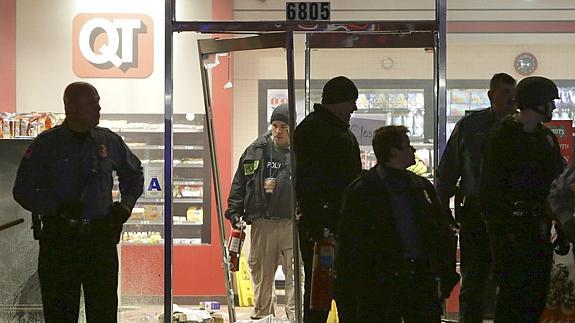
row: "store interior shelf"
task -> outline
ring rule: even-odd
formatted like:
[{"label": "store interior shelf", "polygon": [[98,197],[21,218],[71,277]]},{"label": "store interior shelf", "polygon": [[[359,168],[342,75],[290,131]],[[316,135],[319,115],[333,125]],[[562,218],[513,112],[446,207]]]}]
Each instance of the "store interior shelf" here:
[{"label": "store interior shelf", "polygon": [[[164,224],[163,220],[129,220],[124,224],[127,225],[148,225],[159,226],[163,226]],[[188,222],[173,222],[173,225],[183,225],[196,226],[200,226],[204,225],[202,223]]]},{"label": "store interior shelf", "polygon": [[432,149],[434,148],[434,144],[433,143],[429,143],[413,141],[410,144],[416,148],[428,148]]},{"label": "store interior shelf", "polygon": [[393,108],[388,107],[386,108],[358,108],[358,109],[355,113],[356,115],[367,114],[383,114],[387,115],[387,114],[408,113],[410,110],[410,108],[405,108],[401,107]]},{"label": "store interior shelf", "polygon": [[[177,179],[173,180],[173,182],[174,185],[203,185],[203,179]],[[114,185],[118,186],[119,182],[115,177],[114,181]]]},{"label": "store interior shelf", "polygon": [[[165,166],[164,153],[169,147],[163,142],[164,130],[164,116],[160,114],[145,114],[141,115],[123,114],[107,114],[101,116],[101,125],[119,134],[133,153],[140,159],[144,172],[145,188],[149,188],[152,178],[157,177],[161,187],[171,185],[174,193],[171,198],[173,219],[172,234],[174,245],[185,247],[211,243],[210,180],[210,163],[206,162],[208,155],[208,144],[204,114],[195,114],[193,118],[186,114],[173,114],[173,121],[173,177],[171,183],[164,183],[161,174]],[[163,241],[159,240],[165,228],[163,217],[165,200],[163,190],[153,194],[148,192],[137,200],[131,219],[126,222],[121,244],[132,245],[154,246],[163,245]],[[119,182],[114,180],[114,197],[120,199]],[[193,215],[194,219],[186,220]]]},{"label": "store interior shelf", "polygon": [[203,163],[201,164],[176,164],[172,167],[177,168],[203,168]]},{"label": "store interior shelf", "polygon": [[[194,204],[198,203],[202,203],[204,202],[202,197],[193,198],[179,197],[175,197],[171,200],[175,203],[192,203]],[[141,198],[137,200],[137,203],[163,203],[164,199],[163,198],[159,199],[147,198]]]},{"label": "store interior shelf", "polygon": [[[164,129],[153,128],[147,129],[142,129],[136,128],[130,129],[110,128],[108,128],[114,132],[119,133],[164,133]],[[173,129],[173,133],[202,133],[204,129],[190,128],[180,128],[176,129]]]},{"label": "store interior shelf", "polygon": [[201,185],[203,184],[203,180],[199,179],[195,180],[174,180],[173,183],[175,185]]},{"label": "store interior shelf", "polygon": [[[143,242],[129,242],[123,241],[120,243],[124,246],[163,246],[164,242],[145,243]],[[173,246],[209,246],[212,244],[206,243],[185,243],[173,241]]]},{"label": "store interior shelf", "polygon": [[[164,145],[143,145],[131,143],[127,143],[128,147],[133,150],[142,150],[157,149],[162,150],[164,149]],[[203,146],[199,145],[174,145],[173,148],[175,150],[203,150],[204,148]]]},{"label": "store interior shelf", "polygon": [[[174,164],[173,168],[202,168],[204,167],[203,162],[202,163],[192,164],[181,164],[183,163],[178,164]],[[157,166],[163,165],[163,162],[150,162],[142,161],[142,165],[159,165]]]}]

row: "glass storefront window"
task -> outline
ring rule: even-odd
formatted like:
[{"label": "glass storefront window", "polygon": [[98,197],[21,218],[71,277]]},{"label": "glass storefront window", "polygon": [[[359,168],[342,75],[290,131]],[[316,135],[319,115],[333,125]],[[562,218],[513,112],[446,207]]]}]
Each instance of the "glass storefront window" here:
[{"label": "glass storefront window", "polygon": [[[0,114],[3,138],[0,142],[3,182],[12,183],[15,168],[30,139],[6,140],[7,136],[36,136],[41,127],[37,121],[28,120],[34,110],[62,114],[61,92],[68,82],[84,78],[96,85],[102,97],[102,125],[118,132],[143,162],[147,178],[163,174],[164,44],[164,3],[148,0],[134,8],[121,1],[77,2],[73,4],[63,1],[43,5],[24,0],[14,4],[14,92],[9,101],[17,102],[16,107],[0,106],[0,110],[16,114]],[[459,119],[468,111],[489,107],[488,82],[494,73],[506,72],[519,80],[529,74],[549,77],[558,83],[561,98],[557,101],[553,119],[575,120],[575,87],[572,53],[575,49],[574,27],[570,24],[575,6],[569,1],[542,2],[515,0],[503,2],[491,1],[449,2],[448,13],[447,106],[438,109],[445,109],[447,139]],[[174,125],[172,229],[174,250],[173,300],[175,304],[190,308],[202,301],[226,302],[209,156],[196,41],[213,35],[174,33]],[[370,168],[375,162],[369,133],[381,125],[400,124],[407,126],[418,158],[426,165],[422,175],[431,178],[437,161],[433,160],[435,142],[433,101],[433,55],[423,49],[318,49],[311,52],[311,104],[321,101],[321,87],[332,76],[344,75],[355,81],[360,93],[351,127],[361,144],[363,167]],[[275,49],[233,53],[219,58],[222,63],[210,72],[216,119],[224,121],[215,125],[222,157],[222,189],[225,198],[239,159],[245,148],[269,127],[269,118],[274,108],[287,101],[285,50]],[[126,224],[120,246],[120,318],[130,321],[162,314],[164,301],[163,202],[161,194],[151,191],[139,200],[130,221]],[[146,53],[133,61],[151,59],[154,67],[145,78],[120,78],[98,75],[83,75],[74,64],[78,57],[74,37],[78,15],[94,15],[111,21],[127,13],[149,17],[154,24],[147,29],[155,35],[152,53],[141,47],[133,55]],[[1,312],[0,321],[11,315],[25,315],[30,319],[40,316],[39,289],[35,280],[37,245],[30,233],[29,215],[12,202],[9,184],[0,194],[0,220],[25,219],[24,223],[0,232],[9,261],[1,264],[0,298],[10,310]],[[434,0],[420,0],[413,2],[374,3],[370,1],[332,3],[332,20],[434,20]],[[229,8],[214,11],[227,13],[214,20],[285,20],[284,3],[228,1]],[[305,38],[297,33],[295,40],[297,122],[306,115],[304,59]],[[178,2],[177,20],[212,20],[214,2]],[[536,63],[518,58],[525,52],[536,59]],[[277,286],[283,280],[281,270],[277,274]],[[247,256],[250,247],[248,242],[243,250]],[[102,68],[113,68],[109,61]]]}]

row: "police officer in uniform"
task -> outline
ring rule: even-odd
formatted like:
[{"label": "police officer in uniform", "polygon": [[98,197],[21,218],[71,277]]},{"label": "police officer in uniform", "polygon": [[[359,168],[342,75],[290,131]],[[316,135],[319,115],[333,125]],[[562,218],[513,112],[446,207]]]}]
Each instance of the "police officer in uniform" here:
[{"label": "police officer in uniform", "polygon": [[[459,298],[459,318],[462,323],[483,322],[483,309],[484,293],[490,273],[491,265],[491,255],[488,236],[483,218],[481,214],[478,200],[479,178],[483,144],[493,125],[505,116],[515,112],[514,96],[516,82],[514,78],[505,73],[498,73],[491,78],[488,96],[492,107],[486,109],[471,112],[460,120],[456,125],[450,137],[438,167],[436,175],[436,187],[443,211],[450,214],[449,200],[455,194],[459,178],[464,204],[460,207],[456,206],[456,219],[460,225],[459,233],[461,262],[462,282]],[[494,292],[489,295],[489,299],[494,300],[495,296]]]},{"label": "police officer in uniform", "polygon": [[[68,85],[64,92],[64,101],[66,118],[62,125],[43,132],[35,139],[26,152],[21,162],[13,190],[15,201],[34,214],[36,235],[40,245],[38,267],[45,320],[49,323],[77,322],[79,312],[80,288],[84,291],[87,322],[117,322],[118,255],[116,245],[119,241],[123,224],[129,217],[136,201],[143,192],[143,174],[140,161],[129,149],[121,138],[108,129],[97,127],[100,115],[99,95],[95,87],[88,83],[76,82]],[[121,201],[112,201],[113,175],[114,170],[118,174]]]},{"label": "police officer in uniform", "polygon": [[492,248],[494,265],[494,276],[498,288],[496,301],[495,322],[507,323],[512,322],[539,322],[540,315],[544,307],[552,262],[553,249],[550,239],[551,214],[547,211],[545,203],[552,181],[562,172],[563,164],[557,140],[551,131],[541,123],[552,120],[552,113],[555,108],[553,99],[558,99],[558,89],[552,80],[542,77],[528,77],[519,82],[516,89],[516,101],[520,112],[505,118],[495,125],[487,141],[483,158],[479,195],[481,206],[486,217],[487,227]]},{"label": "police officer in uniform", "polygon": [[[304,323],[318,322],[325,323],[329,312],[309,309],[313,260],[313,250],[315,241],[323,238],[324,228],[328,228],[333,233],[337,233],[337,226],[343,190],[354,178],[360,174],[362,168],[358,143],[354,135],[349,129],[349,122],[351,115],[357,108],[355,103],[358,97],[358,90],[351,80],[343,76],[339,76],[329,80],[324,86],[322,94],[322,104],[314,104],[314,111],[307,116],[296,129],[294,135],[294,147],[296,162],[296,194],[301,215],[298,225],[301,252],[305,270]],[[345,304],[338,302],[338,314],[346,311]]]}]

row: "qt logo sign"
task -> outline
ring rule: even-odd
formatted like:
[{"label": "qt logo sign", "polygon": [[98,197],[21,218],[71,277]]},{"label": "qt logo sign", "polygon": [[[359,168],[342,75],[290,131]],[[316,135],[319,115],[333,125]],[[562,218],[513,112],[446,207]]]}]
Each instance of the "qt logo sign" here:
[{"label": "qt logo sign", "polygon": [[150,16],[136,14],[77,14],[73,20],[73,53],[72,57],[74,73],[80,77],[133,78],[146,78],[150,76],[153,70],[153,23]]}]

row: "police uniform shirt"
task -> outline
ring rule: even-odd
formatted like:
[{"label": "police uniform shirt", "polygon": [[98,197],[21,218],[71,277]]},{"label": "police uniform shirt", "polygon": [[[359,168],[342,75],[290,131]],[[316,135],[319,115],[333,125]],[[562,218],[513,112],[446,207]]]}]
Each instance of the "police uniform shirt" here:
[{"label": "police uniform shirt", "polygon": [[140,161],[130,150],[120,136],[105,128],[97,127],[89,131],[85,139],[78,137],[64,125],[45,131],[36,138],[25,153],[19,168],[13,192],[16,200],[30,212],[47,215],[55,215],[63,203],[80,200],[85,206],[81,217],[90,219],[107,217],[108,209],[112,203],[113,171],[118,175],[122,203],[131,209],[143,191],[143,174]]},{"label": "police uniform shirt", "polygon": [[445,205],[448,205],[449,198],[454,195],[457,182],[461,178],[460,185],[464,195],[469,198],[478,198],[479,192],[479,185],[480,169],[484,143],[488,136],[491,129],[498,119],[492,108],[476,111],[471,111],[458,122],[450,137],[437,169],[436,180],[437,192],[441,202]]}]

